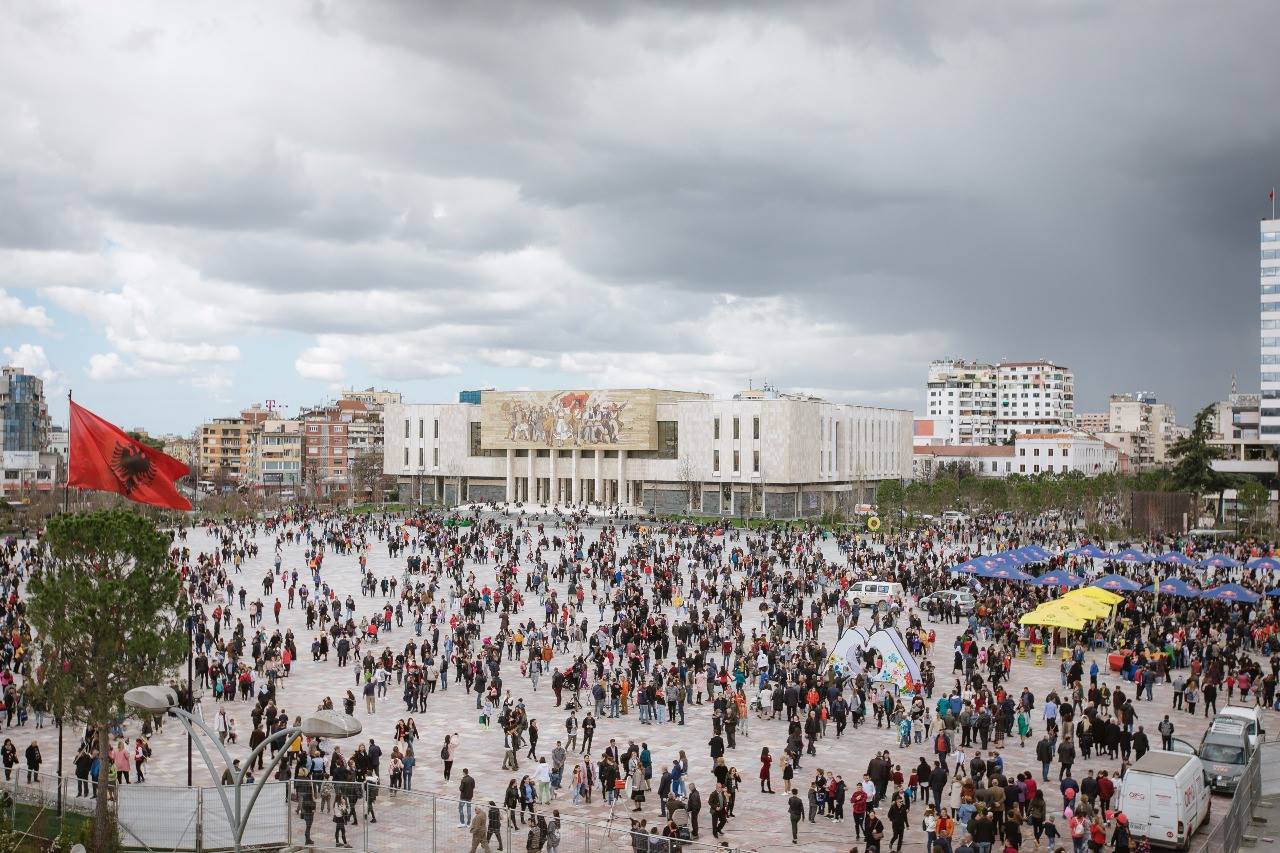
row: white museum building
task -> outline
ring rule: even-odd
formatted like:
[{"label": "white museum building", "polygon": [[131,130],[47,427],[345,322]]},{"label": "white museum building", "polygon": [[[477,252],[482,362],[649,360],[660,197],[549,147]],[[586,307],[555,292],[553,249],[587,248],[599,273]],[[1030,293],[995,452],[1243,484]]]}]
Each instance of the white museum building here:
[{"label": "white museum building", "polygon": [[912,473],[912,412],[905,410],[832,403],[813,397],[752,390],[722,400],[705,393],[651,389],[482,391],[480,403],[390,404],[385,409],[384,473],[396,477],[401,499],[453,505],[465,502],[521,502],[540,505],[598,504],[640,506],[660,512],[780,518],[815,517],[829,511],[849,512],[856,504],[872,502],[878,482],[909,479]]}]

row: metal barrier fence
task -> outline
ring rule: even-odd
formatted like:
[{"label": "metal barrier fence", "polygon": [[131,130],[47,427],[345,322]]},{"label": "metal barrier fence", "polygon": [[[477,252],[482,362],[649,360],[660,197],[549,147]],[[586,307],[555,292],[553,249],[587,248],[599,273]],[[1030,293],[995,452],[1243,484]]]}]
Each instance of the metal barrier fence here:
[{"label": "metal barrier fence", "polygon": [[65,840],[64,849],[75,842],[88,842],[91,824],[87,815],[90,804],[68,802],[75,791],[75,779],[62,780],[63,808],[61,814],[58,809],[58,776],[49,774],[34,774],[29,780],[25,768],[15,767],[10,778],[4,779],[0,791],[0,828],[11,833],[18,845],[35,846],[48,846],[58,839]]},{"label": "metal barrier fence", "polygon": [[[557,825],[558,844],[543,843],[545,853],[594,853],[642,850],[646,853],[749,853],[751,847],[728,847],[689,838],[691,819],[682,809],[674,814],[679,837],[653,836],[652,829],[661,833],[667,822],[651,805],[645,809],[644,844],[639,843],[630,801],[620,794],[609,820],[602,821],[555,814],[557,800],[525,810],[504,808],[502,798],[479,797],[470,805],[452,797],[364,783],[296,780],[265,784],[242,843],[245,849],[311,848],[318,851],[354,850],[375,853],[493,850],[522,851],[538,818]],[[112,819],[116,821],[121,848],[161,853],[199,853],[231,849],[230,829],[217,788],[148,784],[117,784],[110,793]],[[95,783],[43,773],[30,781],[15,769],[12,779],[0,783],[0,825],[47,846],[57,838],[88,844],[96,793]],[[483,839],[472,835],[471,822],[476,810],[482,809],[488,818]],[[698,820],[701,833],[710,834],[710,817],[705,807]],[[58,786],[62,786],[62,815],[57,810]],[[349,816],[339,825],[333,817],[340,812]],[[339,848],[340,839],[352,846]]]},{"label": "metal barrier fence", "polygon": [[[424,851],[524,850],[530,833],[545,820],[548,831],[554,822],[559,842],[542,846],[547,853],[596,853],[639,849],[656,853],[712,853],[748,853],[746,848],[727,847],[688,838],[689,820],[686,814],[677,813],[681,837],[654,836],[652,830],[661,833],[667,819],[649,813],[642,832],[633,824],[629,801],[619,797],[611,822],[599,823],[565,815],[555,818],[556,802],[537,806],[535,810],[507,809],[500,799],[478,798],[470,804],[453,797],[366,784],[294,781],[291,796],[290,846],[308,846],[318,850],[337,850],[341,840],[366,853],[398,853],[402,851]],[[471,824],[477,810],[484,810],[487,818],[484,832],[473,834]],[[334,818],[339,809],[355,816],[339,825]],[[709,833],[709,819],[704,812],[700,829]],[[308,837],[305,815],[308,811],[313,816]],[[646,837],[643,844],[636,843],[640,832]]]},{"label": "metal barrier fence", "polygon": [[1197,844],[1193,842],[1193,849],[1198,853],[1235,853],[1241,849],[1243,839],[1252,822],[1253,814],[1261,798],[1261,765],[1263,750],[1261,743],[1258,748],[1254,749],[1224,818],[1203,841]]}]

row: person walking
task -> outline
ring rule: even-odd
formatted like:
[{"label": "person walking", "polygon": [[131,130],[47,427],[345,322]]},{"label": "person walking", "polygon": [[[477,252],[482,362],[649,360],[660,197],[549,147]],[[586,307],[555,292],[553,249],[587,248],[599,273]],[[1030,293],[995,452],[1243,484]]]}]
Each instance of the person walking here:
[{"label": "person walking", "polygon": [[798,829],[800,822],[804,815],[804,804],[798,795],[797,791],[793,790],[788,801],[788,812],[791,826],[792,838],[793,844],[798,844]]},{"label": "person walking", "polygon": [[459,786],[459,797],[458,810],[460,827],[469,827],[473,813],[472,802],[475,790],[475,779],[470,776],[468,768],[464,768],[462,777]]},{"label": "person walking", "polygon": [[471,840],[471,845],[468,853],[476,853],[477,849],[482,847],[486,853],[492,853],[491,848],[488,843],[488,815],[486,810],[476,809],[470,824]]}]

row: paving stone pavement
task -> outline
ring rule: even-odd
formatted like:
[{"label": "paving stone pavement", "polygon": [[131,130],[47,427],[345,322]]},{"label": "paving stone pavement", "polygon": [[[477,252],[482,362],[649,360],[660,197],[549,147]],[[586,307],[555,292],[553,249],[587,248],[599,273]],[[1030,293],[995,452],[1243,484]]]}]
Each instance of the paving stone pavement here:
[{"label": "paving stone pavement", "polygon": [[[466,694],[450,680],[449,688],[430,697],[426,712],[413,715],[420,732],[413,791],[457,796],[457,780],[465,766],[477,779],[477,801],[500,800],[511,774],[501,770],[502,734],[478,725],[475,694]],[[785,723],[752,718],[726,759],[744,779],[724,840],[733,847],[762,852],[792,849],[779,767],[774,767],[774,795],[759,792],[759,756],[762,745],[779,757],[785,745]],[[596,756],[612,738],[623,748],[632,740],[649,744],[656,772],[684,749],[690,762],[691,778],[706,797],[714,787],[707,750],[711,727],[709,705],[688,707],[685,725],[640,725],[634,706],[629,717],[600,720],[595,739]],[[819,741],[817,757],[806,757],[795,779],[805,790],[817,767],[840,773],[850,784],[860,779],[873,752],[889,748],[907,775],[922,755],[930,757],[929,743],[899,749],[893,734],[871,722],[836,739],[833,735]],[[344,692],[355,684],[353,668],[340,669],[333,654],[328,662],[312,662],[304,616],[299,609],[284,609],[280,626],[294,629],[300,654],[291,677],[280,683],[278,702],[292,716],[313,710],[328,695],[338,707]],[[379,823],[368,828],[370,850],[427,850],[431,803],[426,797],[404,796],[379,800]],[[535,692],[513,663],[503,668],[504,686],[523,699],[542,729],[539,751],[547,755],[564,732],[565,710],[556,708],[548,677]],[[185,737],[182,728],[172,721],[151,739],[154,754],[147,770],[147,785],[184,785],[186,780]],[[1138,702],[1138,721],[1158,745],[1155,726],[1164,713],[1171,713],[1179,736],[1197,744],[1207,720],[1171,709],[1170,687],[1157,685],[1154,703]],[[359,701],[355,714],[365,728],[362,738],[374,737],[384,750],[384,770],[392,747],[396,721],[407,716],[394,684],[371,716]],[[357,601],[359,615],[380,608],[386,599],[360,596],[357,555],[341,556],[327,553],[322,576],[344,597],[350,592]],[[808,850],[847,851],[855,842],[853,820],[838,824],[819,817],[816,823],[801,822],[801,845]],[[1030,658],[1017,658],[1008,685],[1016,693],[1028,686],[1039,699],[1061,684],[1055,661],[1038,668]],[[249,589],[251,601],[273,561],[273,538],[261,535],[259,556],[249,560],[235,582]],[[56,767],[56,728],[37,730],[31,724],[3,732],[23,750],[32,737],[41,743],[47,772]],[[938,688],[951,685],[951,648],[961,626],[937,623],[938,640],[931,657],[939,671]],[[1034,735],[1023,748],[1014,737],[1000,750],[1007,770],[1037,770],[1033,746],[1042,728],[1037,718]],[[591,805],[573,806],[564,790],[550,808],[558,808],[563,816],[602,822],[610,815],[597,790]],[[375,542],[368,554],[369,570],[378,576],[402,576],[404,557],[389,559],[384,543]],[[458,732],[461,742],[452,782],[444,781],[438,746],[448,732]],[[234,756],[247,754],[251,702],[226,703],[240,728],[240,744],[230,747]],[[439,820],[435,831],[457,833],[436,838],[437,849],[466,848],[468,839],[452,820]],[[904,850],[923,850],[922,806],[915,804]],[[1088,769],[1118,771],[1118,761],[1094,758],[1076,763],[1077,779]],[[591,839],[590,850],[626,848],[625,837],[606,838],[597,829]],[[409,623],[384,635],[381,642],[400,649],[414,632]],[[301,544],[285,545],[284,567],[304,569]],[[585,849],[585,830],[568,830],[562,853]],[[212,549],[212,541],[203,530],[195,530],[187,543],[195,551]],[[642,815],[652,822],[659,820],[656,795],[649,798]],[[209,784],[199,753],[195,753],[195,784]],[[627,804],[618,804],[613,827],[627,828]],[[542,620],[537,598],[530,599],[521,615]],[[469,565],[479,579],[492,581],[493,566]],[[821,638],[830,645],[836,641],[833,619],[822,629]],[[67,774],[78,733],[67,732]],[[1048,792],[1051,809],[1062,805],[1053,781]],[[707,812],[704,807],[701,840],[711,842]],[[332,835],[332,825],[317,821],[317,836]],[[840,559],[834,542],[823,543],[829,558]],[[217,711],[211,698],[203,700],[209,721]],[[532,769],[532,761],[521,756],[520,774]],[[594,628],[597,614],[589,605],[584,612]],[[129,721],[128,736],[138,735],[138,721]],[[438,816],[453,805],[440,801],[436,806]],[[575,759],[572,755],[566,766],[566,787]],[[555,666],[567,664],[571,656],[557,655]],[[1092,653],[1105,669],[1105,653]],[[754,612],[743,627],[758,624]],[[351,831],[357,844],[364,828]],[[275,627],[268,606],[267,629]],[[1226,810],[1218,802],[1214,819]],[[1029,831],[1023,849],[1032,849]],[[524,849],[520,832],[516,849]]]}]

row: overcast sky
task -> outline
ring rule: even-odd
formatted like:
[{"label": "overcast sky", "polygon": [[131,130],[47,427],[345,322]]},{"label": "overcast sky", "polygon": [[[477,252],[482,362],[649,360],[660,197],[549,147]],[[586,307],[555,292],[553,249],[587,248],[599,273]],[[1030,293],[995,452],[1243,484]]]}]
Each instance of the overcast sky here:
[{"label": "overcast sky", "polygon": [[1280,174],[1280,83],[1275,46],[1280,3],[1265,2],[741,3],[487,2],[0,3],[0,358],[45,374],[52,388],[127,426],[187,432],[201,420],[265,398],[296,408],[353,386],[398,387],[412,401],[452,400],[464,387],[665,387],[730,392],[763,381],[840,400],[921,409],[928,361],[940,357],[1054,359],[1075,369],[1079,411],[1101,409],[1108,393],[1146,389],[1177,405],[1181,418],[1226,393],[1233,371],[1244,390],[1258,387],[1258,224]]}]

